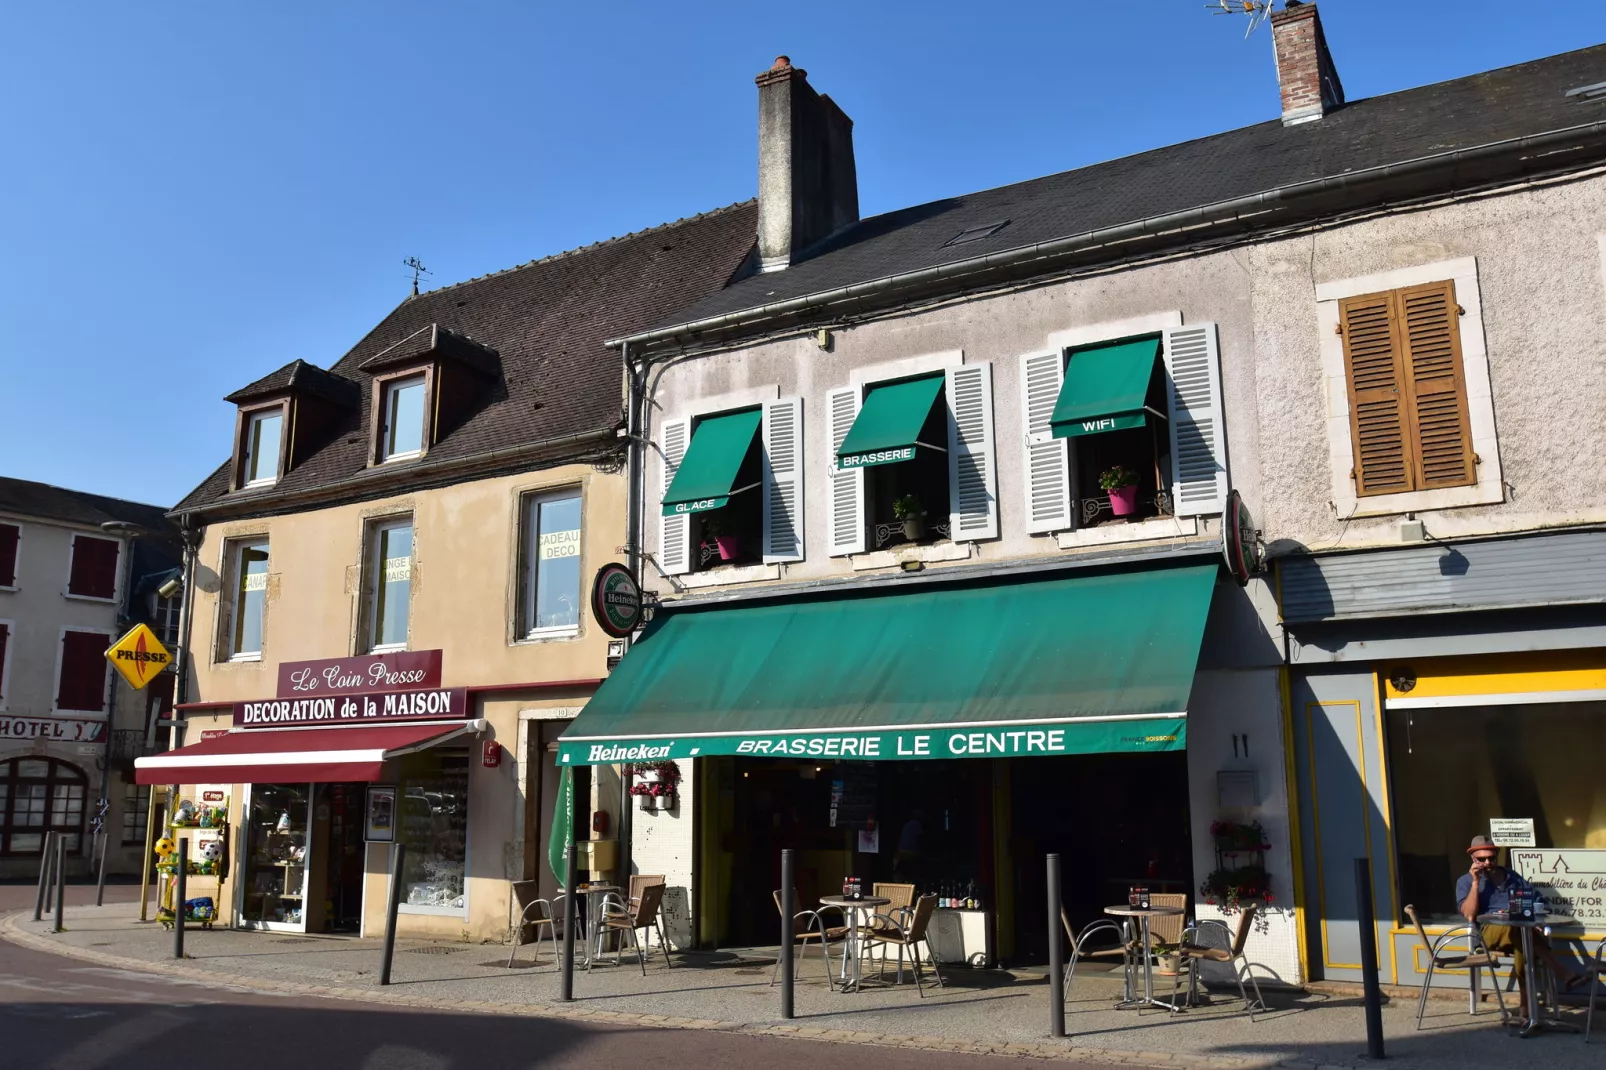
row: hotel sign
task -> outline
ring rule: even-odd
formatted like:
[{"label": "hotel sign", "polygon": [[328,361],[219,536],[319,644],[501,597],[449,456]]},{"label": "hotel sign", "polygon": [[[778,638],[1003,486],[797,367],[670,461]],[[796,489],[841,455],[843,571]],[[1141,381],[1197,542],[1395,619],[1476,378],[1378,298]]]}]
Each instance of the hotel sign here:
[{"label": "hotel sign", "polygon": [[315,726],[358,726],[386,723],[464,719],[470,714],[467,688],[438,689],[411,691],[377,692],[351,695],[308,695],[235,703],[233,707],[233,727],[237,729],[264,729]]},{"label": "hotel sign", "polygon": [[330,659],[281,663],[278,672],[277,698],[312,696],[357,695],[383,692],[440,688],[442,679],[442,650],[405,651]]},{"label": "hotel sign", "polygon": [[47,717],[0,716],[0,740],[39,739],[55,742],[87,743],[101,741],[106,728],[106,721]]}]

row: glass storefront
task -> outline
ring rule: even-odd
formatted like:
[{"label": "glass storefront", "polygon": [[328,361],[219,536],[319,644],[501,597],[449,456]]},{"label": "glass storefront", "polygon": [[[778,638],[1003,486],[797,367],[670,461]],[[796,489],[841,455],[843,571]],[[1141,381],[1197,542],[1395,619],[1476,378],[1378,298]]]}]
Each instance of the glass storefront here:
[{"label": "glass storefront", "polygon": [[308,853],[311,785],[250,785],[244,828],[245,842],[241,888],[241,921],[248,926],[271,926],[300,929],[304,927],[304,904]]},{"label": "glass storefront", "polygon": [[462,915],[466,910],[465,890],[467,843],[469,750],[465,747],[441,746],[399,759],[401,817],[397,837],[406,845],[401,910],[405,912]]}]

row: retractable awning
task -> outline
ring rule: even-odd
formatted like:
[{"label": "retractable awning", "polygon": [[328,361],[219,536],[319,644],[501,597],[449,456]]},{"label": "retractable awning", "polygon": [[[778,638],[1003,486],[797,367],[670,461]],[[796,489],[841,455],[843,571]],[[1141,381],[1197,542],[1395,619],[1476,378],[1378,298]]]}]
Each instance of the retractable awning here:
[{"label": "retractable awning", "polygon": [[1159,352],[1159,338],[1141,340],[1072,351],[1067,363],[1064,380],[1051,417],[1053,437],[1064,438],[1143,426],[1149,409],[1145,405]]},{"label": "retractable awning", "polygon": [[944,375],[938,374],[874,387],[870,390],[836,456],[840,468],[858,468],[914,459],[917,447],[945,450],[943,446],[921,441],[921,432],[945,381]]},{"label": "retractable awning", "polygon": [[1184,747],[1186,709],[1217,569],[1214,563],[1146,571],[959,586],[935,586],[789,602],[678,611],[663,611],[559,740],[559,763],[593,764],[735,754],[870,759],[907,759],[1174,750]]},{"label": "retractable awning", "polygon": [[137,784],[212,783],[311,783],[372,781],[381,778],[384,762],[483,729],[482,720],[443,723],[381,725],[362,727],[234,730],[163,754],[135,759],[135,778]]},{"label": "retractable awning", "polygon": [[690,443],[663,500],[663,515],[700,512],[723,507],[733,493],[750,488],[735,486],[742,464],[748,453],[761,422],[762,413],[759,408],[701,419],[697,424]]}]

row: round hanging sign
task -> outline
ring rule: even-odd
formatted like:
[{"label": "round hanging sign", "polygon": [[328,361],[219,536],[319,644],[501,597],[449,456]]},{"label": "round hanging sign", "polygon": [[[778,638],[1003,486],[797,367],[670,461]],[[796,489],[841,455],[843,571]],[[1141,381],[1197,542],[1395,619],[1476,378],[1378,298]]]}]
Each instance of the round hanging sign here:
[{"label": "round hanging sign", "polygon": [[620,563],[609,563],[599,569],[593,582],[592,605],[595,616],[604,632],[616,638],[626,637],[638,627],[642,618],[642,599],[640,590],[630,571]]},{"label": "round hanging sign", "polygon": [[1240,586],[1246,586],[1249,578],[1260,571],[1263,563],[1263,553],[1258,532],[1253,518],[1237,490],[1231,490],[1223,515],[1223,553],[1228,570]]}]

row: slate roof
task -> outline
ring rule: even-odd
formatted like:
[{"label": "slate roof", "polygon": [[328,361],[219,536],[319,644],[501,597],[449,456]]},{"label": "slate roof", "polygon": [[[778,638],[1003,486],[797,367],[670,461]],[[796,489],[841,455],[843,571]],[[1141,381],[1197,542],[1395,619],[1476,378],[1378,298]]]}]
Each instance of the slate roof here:
[{"label": "slate roof", "polygon": [[[1351,102],[1317,121],[1284,127],[1280,119],[1016,184],[924,204],[864,219],[785,270],[749,277],[652,325],[656,328],[679,325],[876,280],[1212,204],[1297,183],[1606,120],[1606,98],[1566,97],[1566,90],[1606,81],[1606,44],[1459,79]],[[1008,225],[981,240],[946,245],[963,231],[1006,221]]]},{"label": "slate roof", "polygon": [[370,372],[410,362],[426,355],[433,354],[457,361],[489,377],[495,377],[499,371],[498,355],[494,349],[480,344],[473,339],[432,323],[362,362],[358,368]]},{"label": "slate roof", "polygon": [[131,523],[166,536],[177,537],[178,530],[167,518],[165,509],[161,507],[54,486],[49,484],[0,476],[0,513],[4,513],[92,526],[112,521]]},{"label": "slate roof", "polygon": [[186,512],[234,501],[260,503],[262,509],[281,508],[296,495],[364,474],[371,415],[367,400],[371,375],[361,366],[391,347],[433,327],[473,341],[479,360],[499,356],[499,375],[484,406],[430,449],[423,463],[470,458],[511,447],[530,445],[618,426],[623,406],[621,357],[603,345],[605,339],[642,328],[724,286],[748,262],[756,232],[756,203],[748,201],[407,298],[329,370],[356,383],[363,400],[340,432],[268,490],[228,493],[228,460],[174,508]]},{"label": "slate roof", "polygon": [[226,396],[224,400],[233,403],[248,401],[288,391],[297,391],[319,396],[343,405],[356,405],[360,399],[357,384],[346,378],[324,370],[301,359],[297,359],[262,378]]}]

